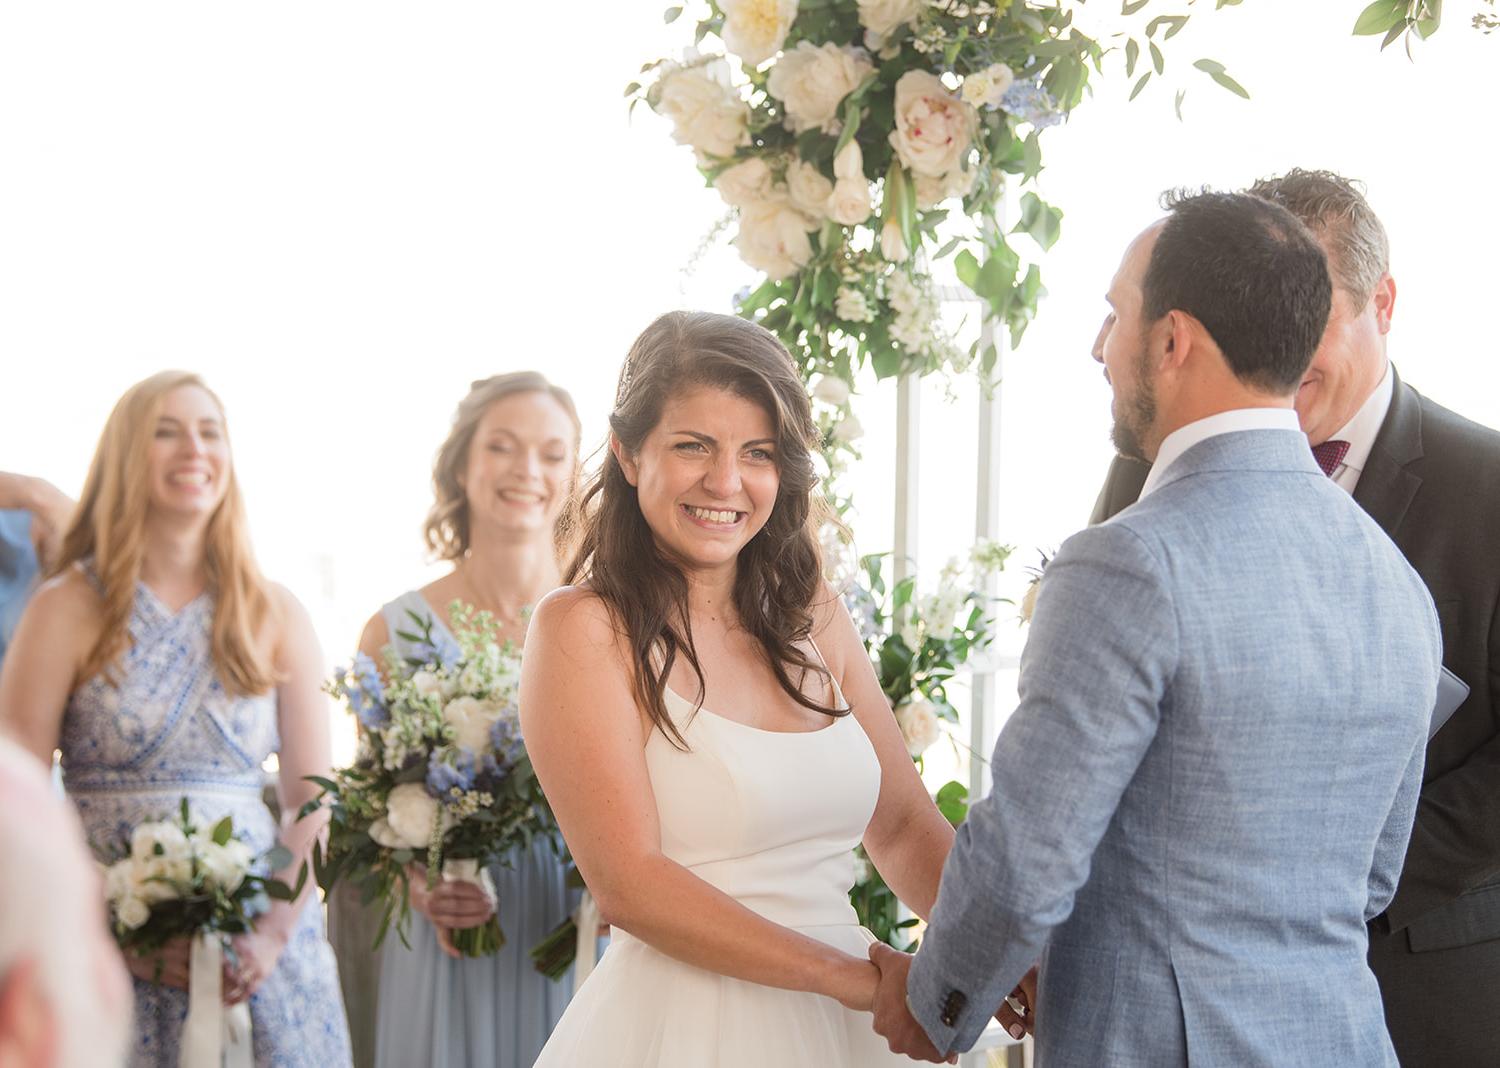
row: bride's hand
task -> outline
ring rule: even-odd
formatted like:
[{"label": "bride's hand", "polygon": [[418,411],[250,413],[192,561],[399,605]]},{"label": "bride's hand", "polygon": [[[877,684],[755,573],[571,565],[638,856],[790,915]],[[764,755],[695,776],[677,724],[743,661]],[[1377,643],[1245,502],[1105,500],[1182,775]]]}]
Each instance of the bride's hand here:
[{"label": "bride's hand", "polygon": [[996,1018],[1013,1038],[1018,1039],[1034,1032],[1036,1016],[1035,1009],[1038,972],[1038,966],[1034,964],[1026,973],[996,1014]]},{"label": "bride's hand", "polygon": [[159,982],[167,986],[183,990],[189,990],[191,941],[188,937],[179,937],[168,941],[159,952],[140,956],[128,950],[123,954],[128,971],[135,977],[149,983]]}]

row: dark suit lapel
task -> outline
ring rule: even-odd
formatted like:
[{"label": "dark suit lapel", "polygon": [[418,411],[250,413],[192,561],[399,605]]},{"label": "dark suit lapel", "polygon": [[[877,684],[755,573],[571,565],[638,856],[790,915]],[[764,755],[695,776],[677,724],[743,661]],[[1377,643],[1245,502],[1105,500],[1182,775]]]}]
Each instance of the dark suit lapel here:
[{"label": "dark suit lapel", "polygon": [[1422,456],[1420,401],[1415,391],[1401,381],[1392,366],[1391,372],[1394,378],[1391,404],[1352,496],[1388,535],[1395,534],[1421,484],[1421,477],[1406,468]]}]

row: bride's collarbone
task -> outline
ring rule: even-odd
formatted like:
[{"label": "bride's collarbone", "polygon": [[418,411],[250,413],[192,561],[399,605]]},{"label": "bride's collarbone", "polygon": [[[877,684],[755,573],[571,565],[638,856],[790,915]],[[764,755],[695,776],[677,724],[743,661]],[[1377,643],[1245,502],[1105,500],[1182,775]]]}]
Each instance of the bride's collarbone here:
[{"label": "bride's collarbone", "polygon": [[[752,663],[711,661],[702,663],[704,674],[701,706],[714,715],[762,730],[782,732],[806,732],[829,726],[829,716],[799,703],[781,686],[771,668],[762,661]],[[673,671],[671,683],[675,692],[691,701],[697,696],[698,681],[690,667],[684,666]],[[812,700],[821,704],[830,702],[826,681],[809,673],[802,686],[802,692]]]}]

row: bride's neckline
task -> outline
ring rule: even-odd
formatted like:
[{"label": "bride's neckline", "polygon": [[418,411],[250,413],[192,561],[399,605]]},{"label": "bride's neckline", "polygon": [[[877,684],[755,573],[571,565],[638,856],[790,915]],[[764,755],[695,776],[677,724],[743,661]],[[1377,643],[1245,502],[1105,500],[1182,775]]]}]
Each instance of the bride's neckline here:
[{"label": "bride's neckline", "polygon": [[[717,721],[733,725],[756,734],[797,736],[802,735],[819,735],[837,725],[840,720],[847,719],[852,713],[836,717],[828,716],[828,723],[810,730],[780,730],[757,727],[714,712],[705,705],[695,706],[669,686],[664,689],[668,698],[675,701],[688,713],[705,713]],[[842,704],[842,696],[834,682],[835,693]]]}]

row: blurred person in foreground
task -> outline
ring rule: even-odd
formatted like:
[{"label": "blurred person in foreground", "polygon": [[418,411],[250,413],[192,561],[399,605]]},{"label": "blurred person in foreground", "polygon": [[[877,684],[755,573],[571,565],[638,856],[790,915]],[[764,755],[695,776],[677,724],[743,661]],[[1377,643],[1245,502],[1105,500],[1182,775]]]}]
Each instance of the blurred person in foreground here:
[{"label": "blurred person in foreground", "polygon": [[[1386,531],[1427,585],[1436,604],[1443,637],[1445,666],[1470,686],[1469,695],[1427,745],[1424,780],[1412,837],[1394,900],[1370,925],[1370,964],[1381,984],[1387,1022],[1401,1062],[1408,1067],[1500,1063],[1500,723],[1500,555],[1494,544],[1500,525],[1500,435],[1433,402],[1402,381],[1386,354],[1396,295],[1386,231],[1354,182],[1327,171],[1295,171],[1255,183],[1248,192],[1280,203],[1306,222],[1328,254],[1334,285],[1330,322],[1296,397],[1301,427],[1334,481]],[[1150,465],[1121,455],[1115,459],[1092,518],[1099,523],[1135,501]]]},{"label": "blurred person in foreground", "polygon": [[969,1047],[1034,961],[1038,977],[1025,1005],[1034,1012],[1038,1062],[1056,1068],[1108,1065],[1395,1065],[1376,981],[1366,963],[1366,924],[1389,904],[1412,823],[1442,656],[1436,614],[1424,585],[1381,530],[1318,470],[1291,406],[1326,324],[1332,288],[1323,250],[1291,212],[1255,196],[1208,193],[1168,196],[1169,215],[1133,241],[1108,291],[1109,312],[1093,350],[1113,388],[1114,439],[1122,451],[1158,462],[1136,508],[1070,537],[1042,575],[1021,668],[1018,705],[993,750],[993,792],[971,808],[955,839],[926,935],[915,958],[872,947],[882,974],[875,1023],[896,1049],[934,1060]]},{"label": "blurred person in foreground", "polygon": [[0,736],[0,885],[0,1065],[4,1068],[116,1068],[124,1062],[131,1024],[130,980],[107,929],[102,881],[83,843],[83,832],[75,814],[53,794],[43,764],[6,737]]}]

